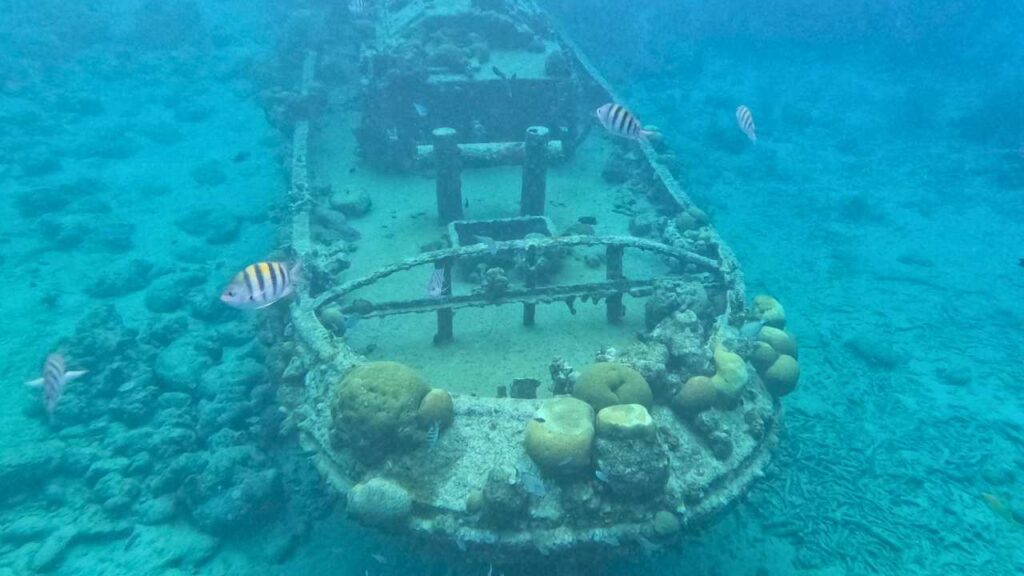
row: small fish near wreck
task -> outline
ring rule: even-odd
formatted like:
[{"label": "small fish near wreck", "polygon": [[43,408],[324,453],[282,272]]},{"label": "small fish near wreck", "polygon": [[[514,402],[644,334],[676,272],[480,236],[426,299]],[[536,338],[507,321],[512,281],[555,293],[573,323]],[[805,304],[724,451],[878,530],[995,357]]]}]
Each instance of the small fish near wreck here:
[{"label": "small fish near wreck", "polygon": [[365,0],[350,0],[347,6],[350,13],[354,16],[361,16],[365,14],[367,10],[367,5]]},{"label": "small fish near wreck", "polygon": [[645,141],[656,132],[642,129],[640,123],[630,111],[621,105],[608,103],[596,109],[596,116],[603,127],[610,133],[616,136],[639,141]]},{"label": "small fish near wreck", "polygon": [[439,299],[443,297],[446,290],[446,286],[444,270],[443,268],[435,268],[431,274],[427,284],[427,294],[430,299]]},{"label": "small fish near wreck", "polygon": [[426,441],[428,450],[433,450],[438,441],[440,433],[440,421],[435,420],[431,424],[426,433]]},{"label": "small fish near wreck", "polygon": [[290,268],[286,263],[270,261],[272,262],[261,262],[247,266],[235,276],[220,296],[220,300],[230,306],[240,309],[260,309],[269,306],[291,294],[294,289],[294,284],[300,273],[300,265],[296,264]]},{"label": "small fish near wreck", "polygon": [[51,420],[63,394],[64,389],[68,383],[86,374],[85,370],[71,371],[66,370],[66,363],[63,355],[54,353],[47,356],[43,369],[43,377],[27,382],[26,385],[33,387],[41,387],[43,391],[43,405]]},{"label": "small fish near wreck", "polygon": [[740,129],[748,138],[753,143],[757,143],[756,129],[750,109],[744,105],[740,105],[736,110],[736,116],[737,124]]}]

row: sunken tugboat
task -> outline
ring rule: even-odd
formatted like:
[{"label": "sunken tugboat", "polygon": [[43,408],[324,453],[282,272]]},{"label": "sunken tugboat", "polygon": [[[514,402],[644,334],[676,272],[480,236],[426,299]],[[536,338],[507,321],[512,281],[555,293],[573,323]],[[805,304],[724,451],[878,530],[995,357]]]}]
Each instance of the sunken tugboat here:
[{"label": "sunken tugboat", "polygon": [[[778,437],[781,397],[793,391],[799,376],[796,343],[786,330],[783,306],[767,295],[747,300],[739,266],[730,250],[673,177],[672,153],[655,137],[618,142],[610,160],[622,169],[616,187],[650,204],[650,213],[635,213],[621,234],[599,235],[586,220],[558,235],[548,204],[547,168],[591,170],[576,158],[599,134],[588,134],[597,104],[616,99],[586,58],[529,2],[405,2],[393,13],[381,6],[363,15],[361,47],[365,106],[356,132],[365,164],[417,182],[432,174],[439,246],[357,276],[338,271],[336,241],[316,233],[318,208],[324,202],[308,162],[316,118],[296,124],[292,161],[292,247],[312,278],[291,308],[289,340],[279,347],[280,397],[287,419],[329,483],[346,496],[348,514],[362,524],[461,560],[506,565],[542,562],[556,555],[560,562],[585,561],[668,545],[714,519],[763,475]],[[538,306],[559,306],[568,316],[579,302],[600,302],[611,326],[623,321],[625,296],[641,300],[645,328],[629,346],[595,348],[592,361],[572,367],[554,351],[536,361],[550,381],[508,379],[513,387],[489,397],[432,387],[416,369],[382,357],[369,362],[346,343],[347,318],[378,318],[381,323],[404,313],[437,320],[424,322],[425,346],[443,345],[456,337],[455,310],[498,306],[522,308],[522,326],[534,325]],[[463,174],[498,166],[515,175],[519,211],[506,217],[474,220],[462,196]],[[411,270],[434,271],[437,294],[372,303],[359,294],[384,278]],[[601,254],[588,264],[602,276],[589,282],[567,282],[544,267],[577,249]],[[659,262],[661,270],[644,278],[624,277],[627,257]],[[317,53],[311,50],[304,69],[302,93],[315,83]],[[475,290],[455,290],[458,274],[475,270]],[[518,96],[514,115],[498,104],[511,91]],[[441,109],[457,93],[461,106]]]}]

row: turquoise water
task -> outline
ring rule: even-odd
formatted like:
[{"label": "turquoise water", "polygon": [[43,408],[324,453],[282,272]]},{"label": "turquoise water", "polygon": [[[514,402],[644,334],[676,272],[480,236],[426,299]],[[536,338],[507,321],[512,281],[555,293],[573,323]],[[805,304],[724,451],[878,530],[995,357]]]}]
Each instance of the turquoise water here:
[{"label": "turquoise water", "polygon": [[[1010,574],[1024,572],[1024,383],[1021,295],[1024,291],[1024,7],[943,2],[808,5],[779,1],[734,3],[550,3],[553,11],[644,123],[657,125],[682,162],[683,184],[738,255],[750,293],[769,293],[783,301],[801,348],[801,385],[784,402],[785,429],[768,476],[716,524],[668,549],[602,566],[604,574],[801,575],[876,574]],[[0,27],[0,259],[7,280],[0,304],[0,376],[6,384],[0,419],[0,574],[487,574],[480,562],[450,565],[346,520],[344,506],[281,424],[266,347],[276,326],[222,305],[216,298],[233,275],[248,263],[285,256],[289,144],[304,41],[333,37],[339,6],[263,2],[47,2],[6,4]],[[22,386],[56,349],[90,375],[70,384],[50,422],[35,391]],[[338,53],[320,71],[326,84],[358,83],[350,54]],[[759,140],[752,147],[735,126],[734,109],[751,107]]]}]

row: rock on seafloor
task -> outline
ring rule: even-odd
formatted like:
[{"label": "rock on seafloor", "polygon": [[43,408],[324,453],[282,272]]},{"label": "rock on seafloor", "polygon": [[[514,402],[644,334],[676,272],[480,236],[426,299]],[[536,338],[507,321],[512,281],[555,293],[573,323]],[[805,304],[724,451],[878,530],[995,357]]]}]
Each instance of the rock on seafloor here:
[{"label": "rock on seafloor", "polygon": [[157,313],[170,313],[178,310],[184,305],[187,290],[202,285],[205,281],[205,277],[196,271],[191,273],[170,275],[155,280],[146,290],[145,305],[149,311]]},{"label": "rock on seafloor", "polygon": [[49,441],[34,445],[31,450],[7,451],[0,461],[0,502],[25,492],[35,490],[64,467],[64,444],[57,441]]},{"label": "rock on seafloor", "polygon": [[67,549],[78,535],[77,527],[73,526],[64,526],[59,528],[49,536],[37,550],[30,562],[31,569],[38,572],[50,570],[61,560]]},{"label": "rock on seafloor", "polygon": [[109,298],[127,295],[146,288],[155,277],[159,275],[153,262],[143,259],[133,259],[108,271],[90,284],[85,287],[85,294],[98,298]]},{"label": "rock on seafloor", "polygon": [[40,515],[21,516],[0,527],[0,541],[7,543],[20,543],[39,540],[56,531],[58,527],[57,521],[48,516]]},{"label": "rock on seafloor", "polygon": [[892,339],[884,335],[873,332],[864,331],[853,335],[844,342],[845,347],[862,360],[868,364],[881,369],[891,369],[897,367],[905,361],[904,355],[896,346]]},{"label": "rock on seafloor", "polygon": [[231,212],[222,206],[195,208],[175,220],[175,225],[181,230],[191,236],[205,240],[206,244],[217,245],[226,244],[235,241],[240,234],[243,222],[240,217]]},{"label": "rock on seafloor", "polygon": [[214,362],[210,354],[211,350],[206,342],[196,337],[187,337],[176,340],[158,354],[154,368],[156,379],[164,390],[190,393],[198,386],[203,374],[213,366]]}]

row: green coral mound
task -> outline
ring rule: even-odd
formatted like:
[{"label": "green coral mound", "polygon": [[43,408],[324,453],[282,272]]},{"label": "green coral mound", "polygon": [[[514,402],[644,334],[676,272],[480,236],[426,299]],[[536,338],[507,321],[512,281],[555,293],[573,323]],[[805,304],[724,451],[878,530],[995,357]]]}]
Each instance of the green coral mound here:
[{"label": "green coral mound", "polygon": [[417,417],[421,426],[427,429],[436,422],[442,430],[448,427],[452,424],[454,417],[454,404],[451,395],[446,391],[442,389],[432,389],[424,396],[418,409]]},{"label": "green coral mound", "polygon": [[686,416],[696,414],[711,407],[715,402],[718,390],[710,377],[699,375],[687,380],[672,399],[671,404],[678,414]]},{"label": "green coral mound", "polygon": [[615,363],[597,363],[587,368],[578,378],[574,387],[573,396],[588,403],[597,411],[609,406],[621,404],[638,404],[650,409],[653,397],[650,387],[642,375],[627,365]]},{"label": "green coral mound", "polygon": [[334,391],[331,407],[332,413],[332,435],[335,442],[349,446],[362,456],[372,459],[380,459],[384,454],[398,449],[414,447],[421,438],[421,431],[417,426],[417,415],[423,398],[430,392],[430,388],[415,370],[395,362],[371,362],[353,368]]},{"label": "green coral mound", "polygon": [[800,375],[799,364],[797,360],[791,356],[785,355],[780,355],[776,361],[765,371],[762,377],[766,386],[772,395],[776,397],[784,396],[792,392],[795,388]]},{"label": "green coral mound", "polygon": [[773,297],[766,295],[759,295],[754,297],[753,302],[753,313],[756,318],[764,320],[767,325],[779,329],[783,329],[786,324],[786,316],[785,311],[781,303]]},{"label": "green coral mound", "polygon": [[594,410],[586,403],[570,397],[557,397],[547,401],[537,410],[535,418],[528,421],[524,443],[525,451],[545,473],[562,474],[576,471],[590,466],[593,440],[595,435]]},{"label": "green coral mound", "polygon": [[379,478],[373,478],[367,481],[356,484],[347,494],[347,503],[346,510],[347,514],[365,526],[385,529],[402,527],[408,522],[412,512],[412,499],[408,491],[395,481]]},{"label": "green coral mound", "polygon": [[749,382],[749,375],[744,360],[738,355],[728,350],[719,344],[714,351],[714,360],[716,368],[716,373],[711,379],[714,386],[721,395],[734,400]]}]

